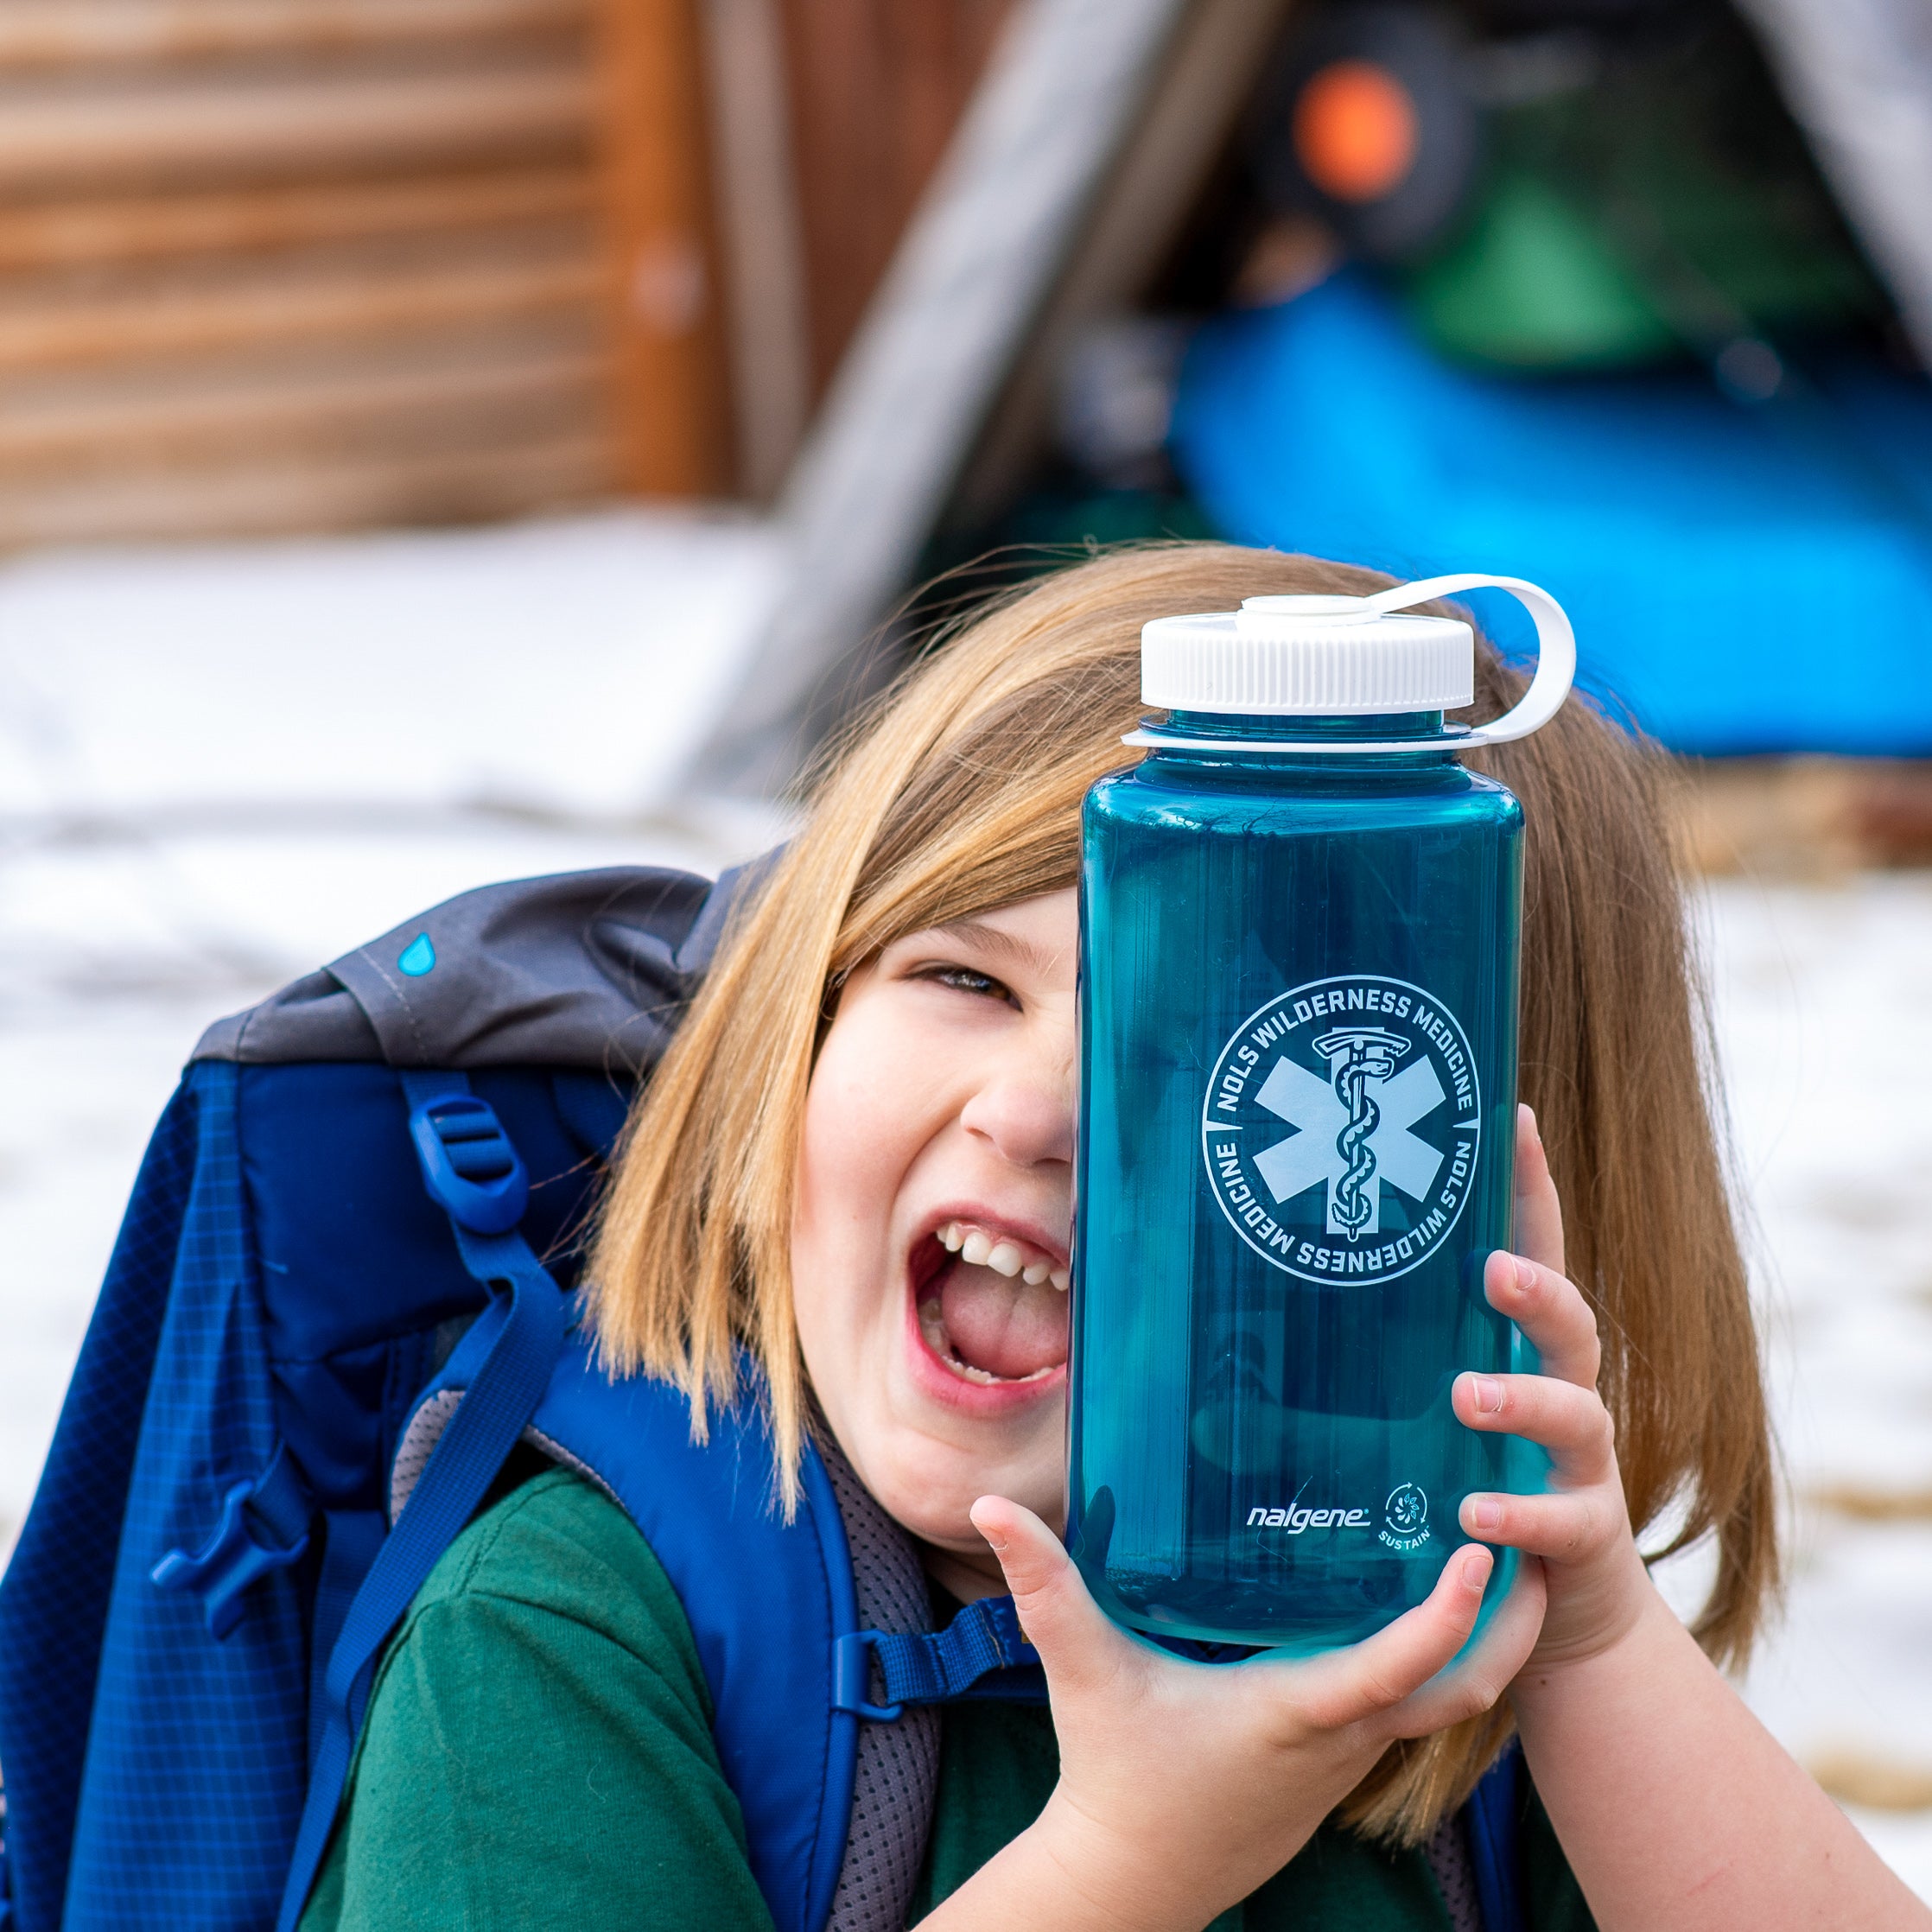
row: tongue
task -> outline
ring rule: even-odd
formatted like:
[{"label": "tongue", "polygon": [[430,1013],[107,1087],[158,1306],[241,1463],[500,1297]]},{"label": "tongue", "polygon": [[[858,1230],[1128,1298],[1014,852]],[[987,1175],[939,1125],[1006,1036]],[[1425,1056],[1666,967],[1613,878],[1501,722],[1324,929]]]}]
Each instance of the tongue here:
[{"label": "tongue", "polygon": [[940,1287],[940,1306],[949,1339],[957,1359],[969,1366],[1004,1378],[1018,1379],[1065,1362],[1068,1342],[1068,1297],[1045,1282],[1032,1287],[987,1268],[956,1261],[947,1271]]}]

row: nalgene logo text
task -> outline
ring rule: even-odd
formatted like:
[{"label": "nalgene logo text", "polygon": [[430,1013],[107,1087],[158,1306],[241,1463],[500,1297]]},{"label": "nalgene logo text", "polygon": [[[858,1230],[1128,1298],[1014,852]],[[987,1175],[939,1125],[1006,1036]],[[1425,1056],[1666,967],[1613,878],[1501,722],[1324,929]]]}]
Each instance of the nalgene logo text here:
[{"label": "nalgene logo text", "polygon": [[1296,1535],[1310,1529],[1333,1529],[1371,1527],[1370,1515],[1365,1509],[1338,1507],[1310,1508],[1299,1505],[1287,1508],[1258,1506],[1249,1511],[1246,1525],[1250,1528],[1283,1528]]}]

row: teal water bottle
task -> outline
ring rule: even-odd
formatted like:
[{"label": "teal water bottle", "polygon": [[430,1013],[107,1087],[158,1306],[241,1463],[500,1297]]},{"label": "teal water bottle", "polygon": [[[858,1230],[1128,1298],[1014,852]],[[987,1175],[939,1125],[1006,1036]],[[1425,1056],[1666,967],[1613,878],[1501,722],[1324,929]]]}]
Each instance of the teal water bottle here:
[{"label": "teal water bottle", "polygon": [[[1096,1600],[1120,1623],[1152,1636],[1319,1650],[1363,1638],[1426,1598],[1461,1535],[1457,1510],[1470,1491],[1540,1487],[1541,1452],[1463,1427],[1449,1408],[1457,1374],[1527,1367],[1527,1344],[1483,1298],[1484,1261],[1510,1241],[1522,810],[1507,788],[1461,766],[1459,752],[1537,729],[1564,702],[1575,666],[1570,624],[1548,594],[1519,580],[1461,575],[1355,597],[1255,597],[1236,613],[1166,618],[1143,630],[1143,697],[1169,717],[1132,735],[1143,760],[1093,787],[1084,810],[1080,1108],[1071,1389],[1069,1544]],[[1541,658],[1522,702],[1490,726],[1446,727],[1442,714],[1472,702],[1474,640],[1466,623],[1412,613],[1414,604],[1485,585],[1513,592],[1536,620]],[[1515,1575],[1503,1554],[1484,1615]]]}]

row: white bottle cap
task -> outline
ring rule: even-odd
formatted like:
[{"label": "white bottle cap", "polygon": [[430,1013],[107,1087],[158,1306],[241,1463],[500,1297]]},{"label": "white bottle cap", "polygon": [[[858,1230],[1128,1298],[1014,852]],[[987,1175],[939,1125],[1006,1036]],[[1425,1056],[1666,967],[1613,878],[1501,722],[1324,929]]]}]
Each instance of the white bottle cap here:
[{"label": "white bottle cap", "polygon": [[[1258,715],[1340,715],[1442,711],[1466,706],[1473,700],[1474,644],[1471,626],[1461,620],[1412,614],[1409,607],[1469,588],[1489,586],[1510,591],[1528,607],[1536,624],[1541,648],[1537,672],[1522,702],[1494,723],[1452,734],[1459,743],[1494,741],[1523,736],[1548,721],[1566,696],[1574,672],[1574,639],[1566,614],[1547,593],[1521,580],[1466,574],[1400,586],[1370,595],[1276,595],[1249,598],[1237,612],[1178,616],[1149,621],[1142,629],[1142,698],[1147,703],[1176,710]],[[1162,741],[1142,732],[1128,742]]]},{"label": "white bottle cap", "polygon": [[1190,711],[1260,715],[1340,715],[1444,710],[1468,705],[1473,699],[1473,636],[1469,624],[1443,618],[1377,613],[1359,596],[1275,595],[1248,598],[1238,612],[1173,617],[1148,622],[1142,630],[1142,697],[1147,703]]}]

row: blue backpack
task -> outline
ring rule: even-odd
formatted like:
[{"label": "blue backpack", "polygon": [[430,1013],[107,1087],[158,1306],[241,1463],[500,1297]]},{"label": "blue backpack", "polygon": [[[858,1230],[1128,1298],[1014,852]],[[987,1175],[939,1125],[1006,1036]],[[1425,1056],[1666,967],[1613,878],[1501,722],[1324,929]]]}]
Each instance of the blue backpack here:
[{"label": "blue backpack", "polygon": [[[644,1376],[613,1383],[574,1326],[572,1291],[588,1211],[636,1087],[659,1058],[715,949],[744,871],[710,882],[662,869],[616,868],[491,887],[457,897],[206,1033],[145,1156],[32,1509],[0,1590],[0,1773],[6,1781],[0,1932],[293,1932],[327,1843],[381,1646],[521,1441],[598,1483],[638,1523],[681,1597],[710,1688],[721,1763],[742,1809],[753,1872],[780,1932],[899,1932],[918,1876],[937,1788],[939,1704],[962,1695],[1042,1699],[1045,1681],[1006,1597],[975,1604],[936,1633],[917,1556],[830,1445],[808,1450],[796,1520],[775,1514],[772,1453],[755,1388],[696,1446],[683,1397]],[[1466,1808],[1469,1866],[1486,1932],[1517,1932],[1518,1757],[1509,1755]]]}]

